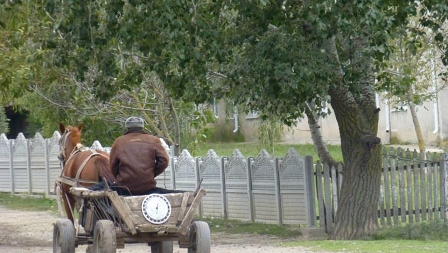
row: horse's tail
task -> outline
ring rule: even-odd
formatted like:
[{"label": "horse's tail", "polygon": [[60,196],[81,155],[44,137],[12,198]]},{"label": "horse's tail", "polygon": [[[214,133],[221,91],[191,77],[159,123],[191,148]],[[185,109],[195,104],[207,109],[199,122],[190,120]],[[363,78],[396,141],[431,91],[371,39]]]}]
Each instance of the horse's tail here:
[{"label": "horse's tail", "polygon": [[98,173],[101,181],[104,176],[109,183],[115,182],[115,178],[110,169],[109,164],[109,160],[107,159],[96,159],[95,164],[96,168],[98,169]]}]

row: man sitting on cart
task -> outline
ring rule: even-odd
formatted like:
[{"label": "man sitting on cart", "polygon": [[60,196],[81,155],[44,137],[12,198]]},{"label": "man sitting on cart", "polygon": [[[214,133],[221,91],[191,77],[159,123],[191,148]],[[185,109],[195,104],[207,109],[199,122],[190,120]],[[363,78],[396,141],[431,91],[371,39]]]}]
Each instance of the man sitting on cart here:
[{"label": "man sitting on cart", "polygon": [[125,133],[114,141],[110,154],[110,167],[116,179],[115,184],[119,186],[119,195],[144,195],[154,193],[161,193],[176,192],[156,187],[156,183],[155,177],[164,172],[169,163],[169,156],[158,137],[152,135],[144,129],[144,120],[139,117],[129,117],[125,123]]}]

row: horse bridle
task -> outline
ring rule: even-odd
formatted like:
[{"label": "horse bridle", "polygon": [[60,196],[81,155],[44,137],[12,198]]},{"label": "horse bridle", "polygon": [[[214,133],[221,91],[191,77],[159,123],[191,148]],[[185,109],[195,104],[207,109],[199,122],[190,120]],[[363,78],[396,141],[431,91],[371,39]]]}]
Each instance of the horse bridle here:
[{"label": "horse bridle", "polygon": [[67,142],[68,136],[69,136],[71,132],[69,129],[65,129],[65,130],[60,139],[59,140],[59,153],[58,158],[60,162],[61,160],[62,166],[63,167],[64,167],[66,162],[67,162],[67,156],[65,151],[66,151],[65,143]]}]

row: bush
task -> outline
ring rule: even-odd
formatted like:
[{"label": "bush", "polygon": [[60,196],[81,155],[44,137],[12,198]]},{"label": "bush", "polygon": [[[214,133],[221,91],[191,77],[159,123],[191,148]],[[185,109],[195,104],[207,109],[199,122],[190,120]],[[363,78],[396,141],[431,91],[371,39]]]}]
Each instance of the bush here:
[{"label": "bush", "polygon": [[5,109],[4,107],[0,107],[0,134],[2,133],[7,134],[9,131],[9,120],[6,116]]}]

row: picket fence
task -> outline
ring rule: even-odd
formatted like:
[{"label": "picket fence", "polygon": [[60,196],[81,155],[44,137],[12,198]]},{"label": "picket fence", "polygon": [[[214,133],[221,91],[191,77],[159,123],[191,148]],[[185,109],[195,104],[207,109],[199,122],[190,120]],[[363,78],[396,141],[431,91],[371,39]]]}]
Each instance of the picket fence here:
[{"label": "picket fence", "polygon": [[[187,150],[183,150],[179,156],[171,156],[170,164],[165,173],[157,177],[158,186],[163,188],[193,191],[201,184],[207,191],[199,209],[199,215],[209,217],[219,217],[274,224],[292,224],[324,228],[328,232],[332,231],[335,214],[338,208],[338,195],[343,178],[342,167],[330,167],[319,162],[313,164],[312,156],[300,156],[292,147],[284,157],[271,157],[267,150],[261,150],[257,157],[244,157],[237,148],[230,157],[219,157],[212,149],[203,157],[192,157]],[[383,173],[380,199],[378,209],[379,225],[398,225],[404,223],[436,219],[446,219],[447,207],[447,187],[446,180],[447,154],[431,153],[422,154],[400,149],[385,149],[382,155]],[[31,139],[27,139],[20,133],[16,139],[8,140],[3,133],[0,137],[0,192],[54,195],[54,181],[59,177],[61,169],[58,157],[60,132],[55,132],[51,138],[45,139],[38,133]],[[110,148],[103,148],[99,142],[95,141],[90,148],[99,149],[109,152]],[[169,147],[165,145],[166,150],[171,154]]]},{"label": "picket fence", "polygon": [[[436,220],[442,220],[447,221],[448,207],[448,178],[447,174],[448,160],[448,154],[444,153],[430,152],[420,152],[400,148],[396,149],[392,148],[388,149],[384,148],[382,155],[382,174],[378,210],[379,225],[384,226],[398,225],[423,221]],[[343,169],[341,166],[332,168],[320,163],[316,163],[316,186],[318,202],[318,210],[320,226],[326,229],[326,232],[331,233],[333,227],[335,215],[338,208],[338,195],[343,179]]]}]

